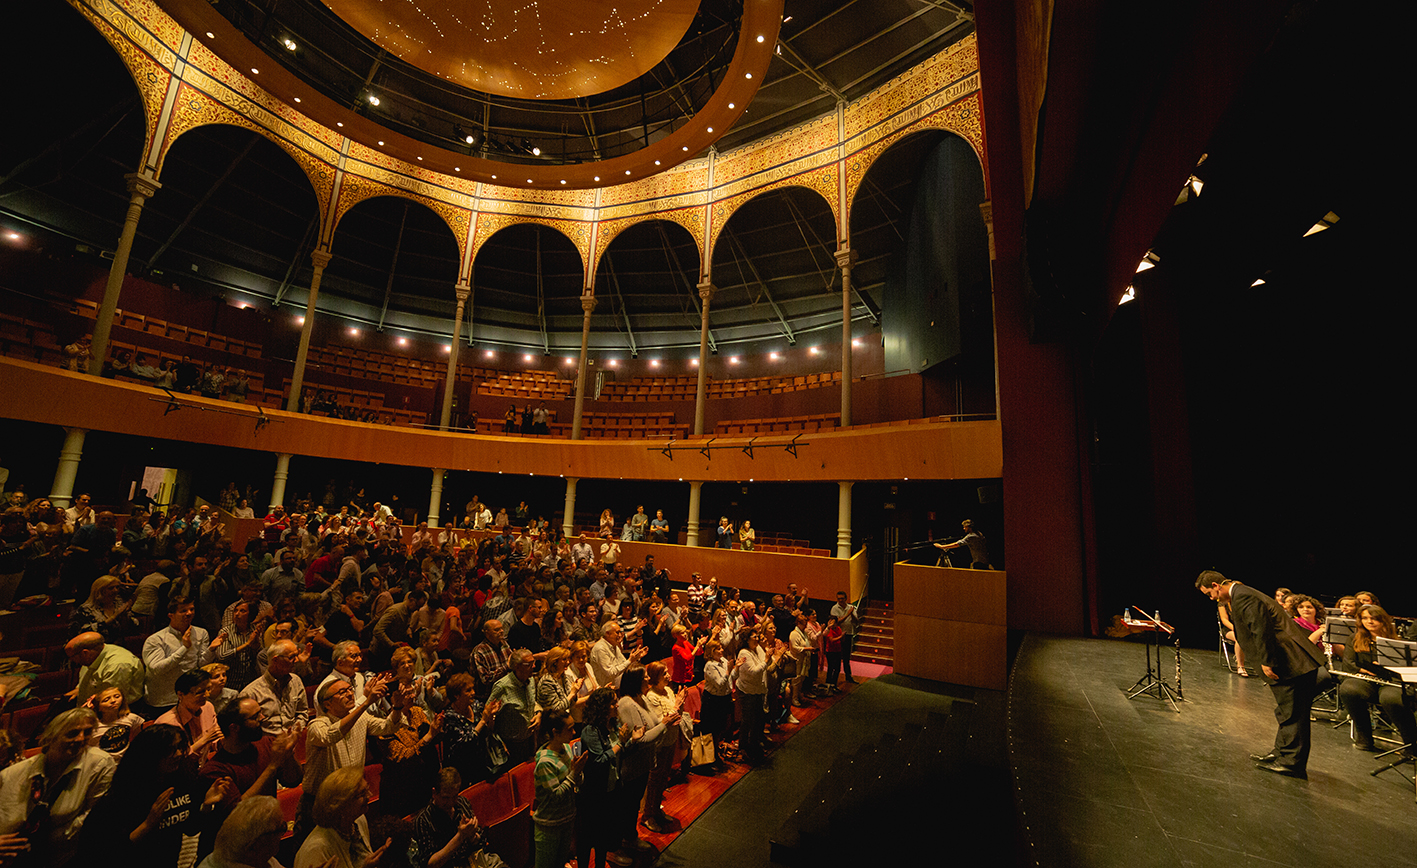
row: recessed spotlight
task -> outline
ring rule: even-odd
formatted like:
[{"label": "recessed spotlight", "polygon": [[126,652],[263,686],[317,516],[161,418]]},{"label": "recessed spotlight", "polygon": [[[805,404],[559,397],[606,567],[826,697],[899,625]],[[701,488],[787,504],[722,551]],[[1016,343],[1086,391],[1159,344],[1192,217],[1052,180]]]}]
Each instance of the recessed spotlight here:
[{"label": "recessed spotlight", "polygon": [[859,347],[860,345],[860,340],[858,339],[852,339],[852,343],[851,341],[853,347]]},{"label": "recessed spotlight", "polygon": [[682,146],[681,149],[683,151],[687,151],[689,150],[687,146]]},{"label": "recessed spotlight", "polygon": [[446,345],[446,344],[442,346],[442,351],[446,353],[451,353],[451,345]]},{"label": "recessed spotlight", "polygon": [[731,364],[739,364],[740,360],[738,356],[732,356],[729,360]]},{"label": "recessed spotlight", "polygon": [[492,350],[487,350],[483,353],[485,358],[491,358],[495,355]]},{"label": "recessed spotlight", "polygon": [[598,176],[594,176],[594,181],[598,182],[601,180],[600,176],[596,175]]},{"label": "recessed spotlight", "polygon": [[259,70],[256,68],[251,68],[251,72],[254,74],[259,74]]},{"label": "recessed spotlight", "polygon": [[629,170],[625,170],[625,175],[627,175],[627,176],[631,174],[631,171]]},{"label": "recessed spotlight", "polygon": [[384,146],[385,144],[385,142],[381,140],[377,142],[379,146]]},{"label": "recessed spotlight", "polygon": [[729,109],[733,109],[736,108],[735,103],[731,102],[727,105]]},{"label": "recessed spotlight", "polygon": [[530,354],[524,354],[523,358],[524,362],[530,362],[533,360],[533,356]]},{"label": "recessed spotlight", "polygon": [[809,353],[812,355],[817,355],[819,352],[819,348],[815,346],[809,348]]},{"label": "recessed spotlight", "polygon": [[455,167],[454,170],[456,172],[460,172],[460,167]]},{"label": "recessed spotlight", "polygon": [[713,127],[708,127],[707,132],[711,133],[715,132]]},{"label": "recessed spotlight", "polygon": [[293,99],[295,103],[298,103],[303,102],[302,101],[300,97],[294,97]]},{"label": "recessed spotlight", "polygon": [[758,35],[755,40],[759,43],[764,43],[765,39],[763,35]]},{"label": "recessed spotlight", "polygon": [[342,128],[345,125],[341,122],[337,122],[337,126]]},{"label": "recessed spotlight", "polygon": [[306,320],[305,316],[302,315],[295,318],[297,324],[303,326]]},{"label": "recessed spotlight", "polygon": [[360,331],[356,328],[351,327],[347,330],[349,335],[354,336],[358,336]]},{"label": "recessed spotlight", "polygon": [[399,337],[397,340],[397,344],[400,346],[407,346],[408,342],[406,337]]},{"label": "recessed spotlight", "polygon": [[618,367],[618,361],[614,359],[610,359],[607,364],[611,367]]},{"label": "recessed spotlight", "polygon": [[423,161],[423,157],[422,156],[418,156],[417,159],[419,161]]},{"label": "recessed spotlight", "polygon": [[659,360],[653,358],[650,362],[650,367],[659,367]]},{"label": "recessed spotlight", "polygon": [[655,160],[655,164],[656,166],[661,165],[661,161],[659,160]]},{"label": "recessed spotlight", "polygon": [[498,176],[495,174],[494,174],[490,176],[492,180],[496,180]]},{"label": "recessed spotlight", "polygon": [[749,73],[745,73],[745,78],[748,79],[752,79],[753,77],[752,72],[747,72]]},{"label": "recessed spotlight", "polygon": [[566,184],[566,180],[564,179],[560,179],[559,183],[563,185]]},{"label": "recessed spotlight", "polygon": [[768,357],[772,360],[778,360],[780,357],[777,352],[771,352]]},{"label": "recessed spotlight", "polygon": [[696,368],[699,364],[699,360],[697,358],[693,358],[690,362],[691,366],[695,366]]},{"label": "recessed spotlight", "polygon": [[214,33],[213,33],[209,31],[205,33],[208,38],[214,39]]},{"label": "recessed spotlight", "polygon": [[564,363],[568,365],[575,364],[576,360],[568,357],[564,359]]},{"label": "recessed spotlight", "polygon": [[531,178],[527,179],[526,183],[530,184],[533,183],[533,179],[529,179]]}]

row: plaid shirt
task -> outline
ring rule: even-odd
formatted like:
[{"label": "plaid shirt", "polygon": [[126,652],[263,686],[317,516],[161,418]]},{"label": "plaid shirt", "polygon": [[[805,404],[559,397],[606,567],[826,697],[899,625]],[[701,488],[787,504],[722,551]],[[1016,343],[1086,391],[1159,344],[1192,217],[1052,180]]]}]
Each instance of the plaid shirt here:
[{"label": "plaid shirt", "polygon": [[512,650],[508,642],[504,641],[496,648],[485,642],[478,645],[473,649],[472,657],[474,666],[477,673],[480,692],[484,696],[500,678],[510,671],[510,659]]},{"label": "plaid shirt", "polygon": [[[458,796],[451,817],[433,804],[426,806],[414,819],[413,836],[417,846],[417,853],[414,862],[416,868],[426,868],[431,857],[439,852],[455,836],[462,821],[474,814],[468,799]],[[449,865],[467,865],[474,855],[486,846],[485,832],[479,824],[476,832],[468,837],[453,855]]]}]

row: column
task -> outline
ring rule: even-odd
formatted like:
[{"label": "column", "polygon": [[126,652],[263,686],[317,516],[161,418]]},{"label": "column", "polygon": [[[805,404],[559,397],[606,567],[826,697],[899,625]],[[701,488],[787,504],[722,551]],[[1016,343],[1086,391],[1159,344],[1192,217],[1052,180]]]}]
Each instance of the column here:
[{"label": "column", "polygon": [[65,438],[60,451],[60,456],[49,499],[55,507],[66,508],[71,505],[77,471],[86,435],[88,429],[74,428],[65,428]]},{"label": "column", "polygon": [[852,425],[851,399],[852,361],[851,280],[851,268],[856,258],[856,251],[843,247],[836,252],[835,257],[842,273],[842,300],[843,314],[842,337],[842,369],[840,426],[844,427]]},{"label": "column", "polygon": [[701,488],[703,483],[699,481],[690,481],[690,493],[686,531],[687,536],[686,541],[687,546],[692,547],[698,546],[700,522]]},{"label": "column", "polygon": [[465,305],[470,295],[470,286],[460,285],[455,287],[456,297],[456,310],[449,354],[447,374],[444,390],[440,422],[440,430],[447,431],[450,425],[461,329]]},{"label": "column", "polygon": [[312,280],[307,302],[307,308],[303,323],[286,409],[291,412],[299,412],[300,408],[299,396],[303,385],[303,378],[314,321],[319,288],[323,271],[332,259],[332,254],[327,251],[318,249],[311,252],[313,268]]},{"label": "column", "polygon": [[292,457],[291,453],[278,453],[269,506],[283,506],[284,495],[289,473],[289,464]]},{"label": "column", "polygon": [[840,481],[839,486],[838,525],[837,544],[837,558],[850,558],[852,554],[851,506],[851,493],[854,482],[848,481]]},{"label": "column", "polygon": [[576,490],[578,479],[573,477],[567,477],[562,528],[563,534],[568,538],[572,536],[574,531],[574,517],[576,501]]},{"label": "column", "polygon": [[694,435],[703,435],[706,399],[706,368],[708,349],[709,310],[714,287],[709,280],[698,285],[698,290],[701,301],[701,322],[699,360],[696,393],[695,418],[693,431]]},{"label": "column", "polygon": [[593,293],[593,287],[587,287],[581,296],[581,304],[583,311],[583,325],[575,391],[575,400],[572,424],[572,440],[581,439],[582,421],[588,362],[588,342],[592,313],[597,301]]},{"label": "column", "polygon": [[430,528],[439,526],[442,494],[445,471],[444,469],[434,468],[432,472],[432,476],[429,506],[427,516],[427,521]]},{"label": "column", "polygon": [[161,185],[155,178],[144,174],[133,173],[125,175],[130,202],[106,285],[103,299],[98,312],[91,344],[92,355],[88,373],[98,375],[101,371],[107,355],[112,325],[139,219],[146,199],[154,195]]}]

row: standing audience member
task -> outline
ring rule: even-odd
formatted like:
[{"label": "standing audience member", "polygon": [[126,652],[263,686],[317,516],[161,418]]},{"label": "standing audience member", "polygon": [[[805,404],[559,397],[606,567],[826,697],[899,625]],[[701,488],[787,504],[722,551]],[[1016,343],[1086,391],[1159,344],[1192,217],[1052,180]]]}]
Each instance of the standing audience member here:
[{"label": "standing audience member", "polygon": [[[145,692],[147,706],[154,712],[161,713],[176,705],[175,682],[181,673],[198,669],[213,660],[213,649],[206,630],[192,623],[196,606],[184,597],[177,596],[169,599],[168,610],[169,623],[167,627],[149,636],[143,645],[143,659],[147,669]],[[219,636],[215,643],[219,649],[221,641]]]},{"label": "standing audience member", "polygon": [[564,868],[571,851],[576,809],[576,785],[587,758],[585,752],[573,759],[568,745],[575,735],[570,716],[566,711],[547,712],[543,720],[542,729],[546,739],[546,746],[536,752],[534,773],[535,795],[533,811],[536,868]]},{"label": "standing audience member", "polygon": [[26,864],[61,868],[72,861],[84,822],[93,808],[110,787],[116,763],[105,751],[87,745],[98,722],[94,712],[87,708],[75,708],[61,713],[48,723],[38,740],[42,752],[0,771],[0,836],[19,834],[30,847]]},{"label": "standing audience member", "polygon": [[294,868],[362,868],[367,865],[377,865],[391,843],[387,841],[377,850],[372,850],[366,814],[370,793],[362,768],[342,768],[326,777],[317,794],[313,809],[313,820],[316,825],[297,852]]},{"label": "standing audience member", "polygon": [[391,735],[398,727],[405,703],[396,700],[387,719],[367,713],[372,705],[386,694],[388,678],[376,678],[369,684],[362,700],[356,703],[354,689],[348,682],[338,679],[325,681],[316,695],[317,708],[323,712],[311,722],[306,732],[306,756],[302,781],[302,816],[309,817],[314,795],[329,773],[342,768],[363,768],[365,764],[365,749],[368,736],[382,737]]},{"label": "standing audience member", "polygon": [[210,746],[221,737],[216,721],[216,713],[212,704],[207,701],[208,683],[211,677],[206,671],[199,669],[184,673],[178,677],[175,688],[178,701],[175,707],[157,718],[153,725],[171,725],[182,731],[198,767],[207,757]]},{"label": "standing audience member", "polygon": [[837,591],[836,602],[829,614],[835,617],[842,631],[841,642],[841,661],[846,683],[857,684],[851,673],[851,658],[854,648],[858,624],[857,606],[848,602],[846,591]]},{"label": "standing audience member", "polygon": [[296,732],[288,729],[275,737],[267,736],[263,728],[264,712],[253,698],[234,699],[218,717],[217,722],[223,736],[207,761],[202,765],[199,773],[208,783],[224,777],[233,780],[237,800],[262,795],[275,796],[277,782],[286,787],[296,786],[301,781],[301,769],[294,755]]},{"label": "standing audience member", "polygon": [[516,764],[532,758],[535,738],[540,722],[532,676],[535,661],[530,651],[521,648],[512,652],[511,671],[500,679],[492,689],[488,702],[500,703],[495,722],[496,731],[506,746],[510,763]]},{"label": "standing audience member", "polygon": [[413,831],[414,847],[413,868],[456,868],[460,866],[497,866],[503,864],[500,859],[486,852],[486,836],[466,798],[461,796],[462,780],[455,768],[441,768],[429,804],[414,818]]},{"label": "standing audience member", "polygon": [[279,851],[281,839],[286,830],[286,824],[277,798],[268,796],[256,796],[242,800],[227,816],[216,836],[212,853],[200,864],[200,868],[280,868],[275,858]]},{"label": "standing audience member", "polygon": [[[658,746],[666,731],[666,727],[677,722],[678,713],[663,718],[651,712],[644,697],[651,687],[643,667],[635,666],[623,672],[618,690],[617,715],[622,726],[629,726],[634,734],[626,744],[621,757],[619,813],[612,821],[620,831],[626,844],[638,844],[636,821],[639,807],[647,792]],[[659,805],[645,803],[643,823],[654,832],[666,831],[659,823]]]},{"label": "standing audience member", "polygon": [[74,700],[81,705],[105,686],[118,687],[128,703],[142,699],[145,679],[145,671],[141,661],[123,646],[107,644],[101,634],[96,632],[83,632],[68,641],[65,646],[65,653],[70,661],[80,666],[78,684],[73,693]]},{"label": "standing audience member", "polygon": [[264,714],[263,728],[268,735],[277,735],[286,729],[304,727],[309,719],[308,699],[302,680],[293,673],[299,654],[297,646],[291,640],[278,640],[268,648],[269,662],[265,673],[238,692],[238,698],[256,699]]}]

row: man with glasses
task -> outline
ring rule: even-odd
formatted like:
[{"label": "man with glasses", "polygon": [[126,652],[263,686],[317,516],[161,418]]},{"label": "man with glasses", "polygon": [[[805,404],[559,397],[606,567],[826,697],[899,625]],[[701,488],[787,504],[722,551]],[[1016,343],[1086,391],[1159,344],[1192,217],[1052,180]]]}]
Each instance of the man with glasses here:
[{"label": "man with glasses", "polygon": [[370,680],[366,685],[363,700],[356,701],[354,687],[342,678],[327,679],[316,694],[316,703],[322,713],[309,724],[306,737],[306,759],[302,784],[301,817],[308,817],[317,791],[327,776],[338,769],[350,767],[362,768],[365,764],[365,747],[368,736],[384,737],[392,735],[398,728],[404,710],[412,701],[412,691],[401,691],[393,700],[391,713],[385,718],[366,713],[373,704],[385,695],[392,676],[380,675]]},{"label": "man with glasses", "polygon": [[217,717],[217,724],[223,735],[212,755],[201,767],[200,776],[207,786],[224,776],[233,782],[233,796],[225,807],[229,809],[240,799],[257,796],[276,796],[276,781],[288,787],[300,784],[301,770],[294,754],[296,735],[295,730],[286,730],[273,737],[265,734],[265,714],[258,702],[251,698],[238,698],[230,703]]},{"label": "man with glasses", "polygon": [[300,652],[295,643],[289,640],[277,640],[268,648],[269,662],[263,675],[243,688],[238,695],[238,699],[251,698],[256,700],[266,715],[263,727],[267,734],[274,736],[289,728],[303,728],[309,720],[308,701],[304,685],[299,677],[293,674]]}]

